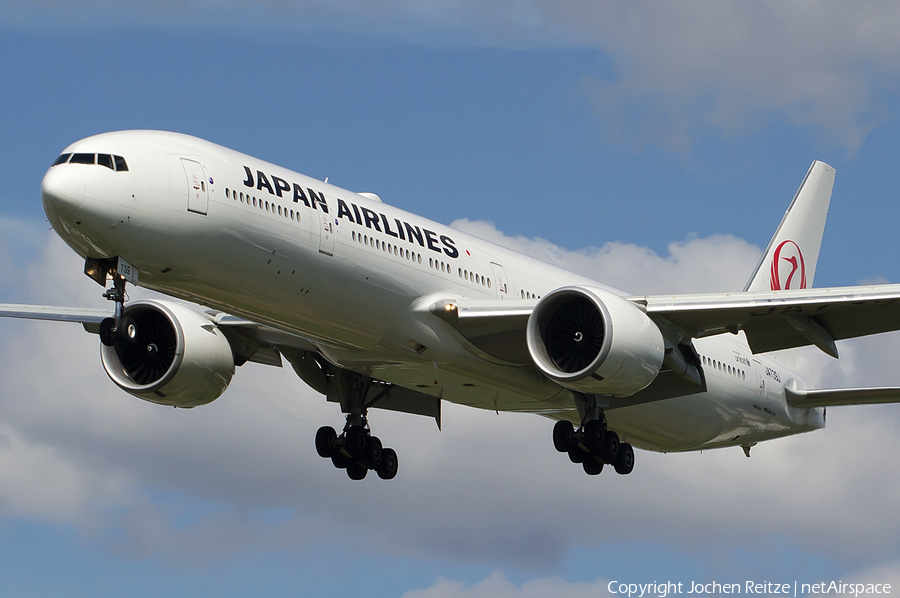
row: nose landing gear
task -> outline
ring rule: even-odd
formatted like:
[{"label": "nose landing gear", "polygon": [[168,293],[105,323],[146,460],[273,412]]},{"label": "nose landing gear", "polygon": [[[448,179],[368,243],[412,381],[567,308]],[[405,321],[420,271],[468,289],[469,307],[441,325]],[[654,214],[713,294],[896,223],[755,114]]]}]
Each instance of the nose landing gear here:
[{"label": "nose landing gear", "polygon": [[85,258],[85,274],[103,287],[111,277],[114,285],[103,293],[103,297],[115,303],[114,317],[102,319],[99,328],[99,334],[102,344],[112,347],[118,342],[131,345],[136,342],[138,334],[137,322],[131,317],[123,317],[125,297],[125,288],[127,281],[137,285],[138,275],[138,269],[120,257],[103,259]]},{"label": "nose landing gear", "polygon": [[115,317],[103,319],[100,324],[99,334],[101,342],[106,346],[113,346],[118,342],[131,345],[137,341],[137,324],[133,318],[123,316],[125,296],[125,279],[118,275],[114,275],[114,286],[106,291],[103,295],[104,298],[115,302]]}]

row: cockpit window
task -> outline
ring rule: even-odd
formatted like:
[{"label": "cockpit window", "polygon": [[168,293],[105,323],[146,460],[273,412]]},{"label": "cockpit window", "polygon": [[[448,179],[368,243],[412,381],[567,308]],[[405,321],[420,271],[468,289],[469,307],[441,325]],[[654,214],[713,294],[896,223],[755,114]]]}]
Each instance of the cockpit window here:
[{"label": "cockpit window", "polygon": [[72,157],[70,161],[71,164],[95,164],[95,154],[75,153]]},{"label": "cockpit window", "polygon": [[125,159],[121,156],[108,154],[70,153],[64,153],[58,157],[52,166],[55,166],[67,163],[74,164],[87,164],[91,165],[95,164],[104,166],[112,170],[120,172],[129,170]]}]

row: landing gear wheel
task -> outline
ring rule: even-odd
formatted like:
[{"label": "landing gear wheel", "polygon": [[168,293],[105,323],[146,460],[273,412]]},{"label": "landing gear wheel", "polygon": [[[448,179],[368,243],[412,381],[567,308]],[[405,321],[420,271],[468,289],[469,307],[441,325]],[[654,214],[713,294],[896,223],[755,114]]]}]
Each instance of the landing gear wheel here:
[{"label": "landing gear wheel", "polygon": [[347,468],[350,462],[342,453],[336,452],[331,458],[334,466],[339,469],[343,469]]},{"label": "landing gear wheel", "polygon": [[384,453],[381,441],[377,437],[369,436],[365,450],[365,464],[371,469],[377,469],[383,460],[383,453]]},{"label": "landing gear wheel", "polygon": [[100,322],[99,330],[99,334],[101,342],[104,346],[111,347],[115,345],[116,336],[113,331],[115,327],[115,321],[113,318],[107,317]]},{"label": "landing gear wheel", "polygon": [[116,329],[116,338],[124,344],[131,345],[136,344],[138,331],[136,321],[130,317],[125,317],[120,319],[119,323]]},{"label": "landing gear wheel", "polygon": [[582,442],[586,448],[596,455],[601,455],[605,445],[606,433],[600,420],[593,419],[584,424],[584,437]]},{"label": "landing gear wheel", "polygon": [[386,480],[393,479],[397,473],[398,469],[398,461],[396,452],[392,449],[383,449],[382,459],[380,465],[376,468],[376,472],[379,478]]},{"label": "landing gear wheel", "polygon": [[365,450],[368,443],[368,435],[362,426],[352,426],[347,431],[345,449],[352,457],[361,457],[365,454]]},{"label": "landing gear wheel", "polygon": [[553,432],[553,441],[555,449],[559,452],[567,452],[576,445],[573,438],[574,428],[572,423],[567,421],[559,421],[554,425]]},{"label": "landing gear wheel", "polygon": [[571,462],[576,464],[584,462],[587,454],[583,452],[579,447],[575,447],[567,451]]},{"label": "landing gear wheel", "polygon": [[337,452],[334,441],[338,438],[336,432],[331,426],[325,426],[318,429],[315,439],[316,450],[319,456],[323,458],[332,458]]},{"label": "landing gear wheel", "polygon": [[628,443],[620,443],[619,448],[619,458],[615,465],[615,470],[618,474],[625,475],[631,473],[634,467],[634,451],[632,446]]},{"label": "landing gear wheel", "polygon": [[607,464],[615,464],[618,460],[620,452],[620,444],[618,435],[613,431],[607,431],[604,439],[602,449],[598,454]]},{"label": "landing gear wheel", "polygon": [[589,458],[584,460],[582,465],[584,470],[586,474],[591,475],[599,475],[602,471],[605,465],[594,457]]},{"label": "landing gear wheel", "polygon": [[361,480],[365,478],[368,472],[368,468],[362,466],[355,462],[348,463],[346,470],[348,477],[352,480]]}]

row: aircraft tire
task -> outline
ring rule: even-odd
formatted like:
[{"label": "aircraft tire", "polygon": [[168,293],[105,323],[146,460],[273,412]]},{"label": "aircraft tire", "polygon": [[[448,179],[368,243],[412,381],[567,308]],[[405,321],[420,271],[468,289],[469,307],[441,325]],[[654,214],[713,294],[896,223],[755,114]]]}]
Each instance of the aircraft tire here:
[{"label": "aircraft tire", "polygon": [[575,443],[572,438],[574,430],[573,424],[568,421],[559,421],[554,425],[553,432],[553,440],[554,446],[557,451],[562,453],[567,452],[574,447]]},{"label": "aircraft tire", "polygon": [[336,432],[331,426],[324,426],[319,428],[316,434],[315,441],[316,450],[319,456],[323,458],[332,458],[336,452],[334,441],[338,438]]},{"label": "aircraft tire", "polygon": [[599,475],[602,471],[604,467],[603,463],[592,457],[584,460],[582,464],[584,470],[586,474],[591,475]]},{"label": "aircraft tire", "polygon": [[365,451],[365,464],[371,469],[377,469],[380,465],[383,459],[384,450],[381,441],[377,437],[371,436],[367,439]]},{"label": "aircraft tire", "polygon": [[361,480],[365,478],[368,472],[368,468],[361,465],[355,462],[349,462],[346,469],[348,477],[352,480]]},{"label": "aircraft tire", "polygon": [[346,443],[345,448],[350,455],[354,457],[360,457],[364,455],[368,442],[368,435],[362,426],[352,426],[347,430],[346,437]]},{"label": "aircraft tire", "polygon": [[99,334],[101,342],[104,346],[110,347],[114,346],[116,338],[113,332],[115,325],[115,319],[108,317],[102,320],[99,326]]},{"label": "aircraft tire", "polygon": [[339,469],[343,469],[347,468],[350,462],[342,453],[336,452],[331,458],[334,466]]},{"label": "aircraft tire", "polygon": [[628,443],[620,443],[619,453],[619,457],[615,465],[615,469],[618,474],[623,475],[629,474],[633,471],[635,459],[633,447]]},{"label": "aircraft tire", "polygon": [[618,435],[613,431],[607,431],[603,442],[601,450],[597,453],[604,462],[613,465],[618,461],[620,453],[620,443]]},{"label": "aircraft tire", "polygon": [[398,460],[396,452],[392,449],[388,448],[389,449],[383,449],[383,453],[381,463],[375,470],[380,479],[388,480],[392,479],[396,476],[398,469]]},{"label": "aircraft tire", "polygon": [[576,464],[583,463],[587,455],[578,447],[574,447],[567,452],[571,462]]},{"label": "aircraft tire", "polygon": [[584,446],[594,454],[601,455],[603,451],[607,434],[603,427],[602,421],[596,420],[589,420],[584,426],[584,435],[583,442]]}]

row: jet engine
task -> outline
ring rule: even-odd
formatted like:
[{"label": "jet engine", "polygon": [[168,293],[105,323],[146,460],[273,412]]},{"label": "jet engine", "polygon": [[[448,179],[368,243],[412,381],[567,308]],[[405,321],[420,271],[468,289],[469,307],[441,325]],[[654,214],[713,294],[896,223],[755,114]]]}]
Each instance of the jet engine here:
[{"label": "jet engine", "polygon": [[188,408],[209,403],[221,396],[232,379],[235,368],[233,354],[228,340],[209,318],[185,306],[171,302],[150,300],[131,303],[124,308],[123,319],[132,318],[137,331],[133,339],[117,340],[113,346],[101,345],[101,360],[105,370],[115,384],[130,394],[154,403]]},{"label": "jet engine", "polygon": [[535,365],[547,376],[565,387],[584,393],[629,396],[647,387],[658,376],[664,357],[664,339],[658,327],[639,307],[619,296],[603,289],[582,287],[563,287],[544,296],[536,305],[527,323],[527,346]]}]

